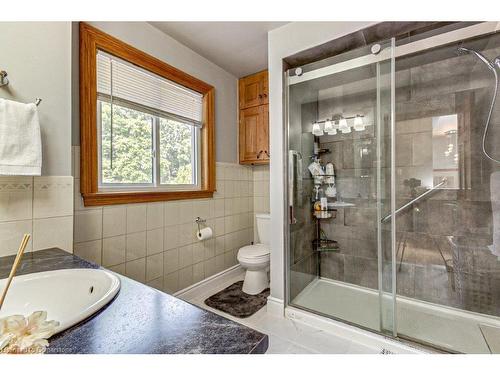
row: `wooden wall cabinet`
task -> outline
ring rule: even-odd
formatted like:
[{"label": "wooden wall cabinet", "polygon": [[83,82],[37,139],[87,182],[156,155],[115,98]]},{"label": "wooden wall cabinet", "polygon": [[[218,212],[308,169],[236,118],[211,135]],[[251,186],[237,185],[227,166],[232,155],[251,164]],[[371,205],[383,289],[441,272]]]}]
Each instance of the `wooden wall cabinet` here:
[{"label": "wooden wall cabinet", "polygon": [[269,150],[269,136],[268,91],[268,71],[263,71],[239,80],[239,160],[240,164],[268,164],[270,155]]}]

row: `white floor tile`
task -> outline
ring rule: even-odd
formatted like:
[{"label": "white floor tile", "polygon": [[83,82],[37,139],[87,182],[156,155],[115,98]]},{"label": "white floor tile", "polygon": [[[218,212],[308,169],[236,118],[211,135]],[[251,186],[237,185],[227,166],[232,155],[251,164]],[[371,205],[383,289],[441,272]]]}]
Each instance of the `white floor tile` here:
[{"label": "white floor tile", "polygon": [[286,340],[274,335],[269,335],[269,345],[266,354],[287,354],[289,349],[293,343],[287,340]]},{"label": "white floor tile", "polygon": [[292,344],[287,350],[287,354],[320,354],[308,348],[306,348],[296,344]]}]

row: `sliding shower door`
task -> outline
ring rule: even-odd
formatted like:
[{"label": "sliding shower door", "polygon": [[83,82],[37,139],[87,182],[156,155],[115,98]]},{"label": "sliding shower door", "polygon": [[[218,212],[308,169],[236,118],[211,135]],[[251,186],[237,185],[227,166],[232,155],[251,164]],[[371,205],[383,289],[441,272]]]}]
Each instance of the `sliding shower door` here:
[{"label": "sliding shower door", "polygon": [[[500,164],[489,159],[483,151],[483,135],[486,152],[500,160],[500,103],[494,103],[488,133],[484,133],[496,85],[495,75],[490,66],[480,59],[481,54],[488,61],[493,61],[500,53],[500,33],[459,40],[451,43],[396,58],[396,114],[395,195],[398,207],[416,199],[415,203],[398,213],[396,222],[397,252],[398,336],[407,338],[451,351],[470,353],[500,353],[500,205]],[[406,48],[414,41],[401,40],[400,44]]]},{"label": "sliding shower door", "polygon": [[395,335],[395,285],[394,272],[395,246],[391,220],[381,220],[394,210],[394,200],[391,194],[394,142],[392,137],[394,124],[394,40],[348,52],[337,57],[289,70],[286,77],[287,81],[288,165],[287,213],[288,217],[288,267],[287,278],[288,304],[379,332]]},{"label": "sliding shower door", "polygon": [[458,27],[454,25],[400,39],[369,46],[288,71],[286,89],[288,145],[288,182],[287,197],[288,232],[287,304],[384,334],[452,352],[475,353],[500,353],[500,161],[500,127],[500,100],[494,101],[500,74],[500,33],[496,24],[486,22]]}]

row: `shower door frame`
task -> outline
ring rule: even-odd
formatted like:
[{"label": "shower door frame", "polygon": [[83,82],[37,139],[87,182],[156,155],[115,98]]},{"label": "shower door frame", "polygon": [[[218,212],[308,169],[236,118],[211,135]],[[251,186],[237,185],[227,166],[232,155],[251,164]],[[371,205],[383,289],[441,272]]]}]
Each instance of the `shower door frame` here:
[{"label": "shower door frame", "polygon": [[[289,76],[289,69],[284,70],[283,79],[283,98],[284,159],[283,178],[284,188],[284,211],[285,223],[284,227],[285,285],[285,307],[292,307],[369,331],[395,340],[415,344],[419,343],[410,338],[398,336],[396,303],[397,302],[396,257],[395,251],[396,243],[396,221],[391,219],[391,245],[393,316],[393,328],[391,336],[382,330],[374,330],[358,324],[324,313],[305,307],[291,304],[290,297],[290,243],[289,238],[291,219],[289,205],[289,167],[288,163],[289,147],[288,141],[289,131],[289,87],[294,84],[319,78],[344,71],[390,59],[387,48],[378,54],[367,55],[327,66],[303,73],[299,76]],[[402,56],[409,55],[468,39],[495,33],[500,31],[500,22],[488,21],[435,35],[429,37],[399,45],[393,45],[389,52],[393,54],[393,62],[391,68],[391,120],[391,216],[394,219],[396,212],[396,200],[395,157],[395,122],[395,59]],[[379,295],[381,299],[383,292],[379,283]],[[427,343],[423,345],[432,348],[432,344]],[[380,246],[377,250],[380,256]]]}]

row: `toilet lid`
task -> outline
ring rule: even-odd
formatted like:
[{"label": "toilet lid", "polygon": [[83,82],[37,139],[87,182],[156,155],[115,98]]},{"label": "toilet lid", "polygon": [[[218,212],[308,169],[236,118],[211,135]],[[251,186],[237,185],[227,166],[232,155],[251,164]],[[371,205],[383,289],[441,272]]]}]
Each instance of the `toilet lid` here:
[{"label": "toilet lid", "polygon": [[238,253],[239,256],[244,257],[254,258],[258,257],[262,257],[270,254],[269,248],[265,245],[261,244],[254,244],[256,245],[251,245],[245,246],[240,249]]}]

